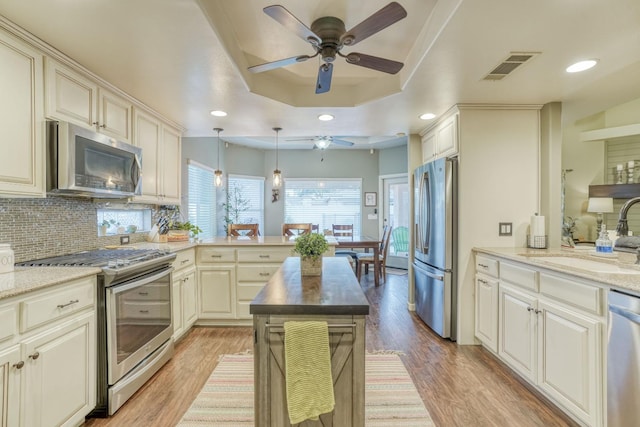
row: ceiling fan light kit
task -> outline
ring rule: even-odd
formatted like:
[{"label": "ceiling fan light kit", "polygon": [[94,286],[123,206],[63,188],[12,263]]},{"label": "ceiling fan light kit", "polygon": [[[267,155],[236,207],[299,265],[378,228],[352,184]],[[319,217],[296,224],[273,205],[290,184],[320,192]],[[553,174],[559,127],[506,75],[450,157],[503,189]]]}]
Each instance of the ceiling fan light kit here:
[{"label": "ceiling fan light kit", "polygon": [[312,45],[315,51],[315,55],[302,55],[249,67],[248,70],[254,73],[263,72],[305,61],[317,56],[321,58],[316,84],[316,95],[330,91],[333,69],[333,63],[337,56],[344,58],[347,63],[391,74],[395,74],[401,70],[403,63],[362,53],[352,52],[346,55],[340,51],[345,45],[350,47],[382,30],[407,16],[406,10],[397,2],[391,2],[347,32],[343,21],[337,17],[327,16],[316,19],[309,28],[281,5],[268,6],[263,9],[265,13],[304,40]]}]

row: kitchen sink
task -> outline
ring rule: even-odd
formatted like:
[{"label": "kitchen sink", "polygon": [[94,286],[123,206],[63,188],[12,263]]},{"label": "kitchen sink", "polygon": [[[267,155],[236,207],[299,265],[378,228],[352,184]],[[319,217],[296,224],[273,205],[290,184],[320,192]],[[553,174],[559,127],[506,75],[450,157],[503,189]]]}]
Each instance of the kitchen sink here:
[{"label": "kitchen sink", "polygon": [[640,271],[632,268],[625,268],[618,265],[589,259],[561,256],[543,256],[539,257],[535,257],[536,260],[558,265],[571,267],[599,273],[630,274],[640,274]]}]

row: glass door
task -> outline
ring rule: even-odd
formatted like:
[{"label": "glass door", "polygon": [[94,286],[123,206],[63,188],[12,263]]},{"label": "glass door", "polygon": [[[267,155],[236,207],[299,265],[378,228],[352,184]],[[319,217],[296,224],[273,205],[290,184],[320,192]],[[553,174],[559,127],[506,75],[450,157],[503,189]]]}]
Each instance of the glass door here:
[{"label": "glass door", "polygon": [[401,176],[395,176],[382,179],[383,197],[383,215],[384,225],[389,225],[393,226],[386,266],[391,267],[406,269],[408,268],[409,245],[410,191],[408,181],[408,175],[404,174]]}]

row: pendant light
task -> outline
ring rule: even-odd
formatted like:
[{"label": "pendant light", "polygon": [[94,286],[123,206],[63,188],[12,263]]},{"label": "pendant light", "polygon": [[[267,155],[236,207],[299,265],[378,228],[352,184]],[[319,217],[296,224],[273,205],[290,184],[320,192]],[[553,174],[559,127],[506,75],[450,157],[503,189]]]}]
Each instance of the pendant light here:
[{"label": "pendant light", "polygon": [[276,133],[276,165],[275,169],[273,173],[273,188],[280,188],[282,184],[282,177],[281,172],[278,168],[278,134],[281,129],[282,131],[282,128],[278,127],[274,127],[273,129]]},{"label": "pendant light", "polygon": [[220,132],[224,130],[225,129],[219,128],[214,128],[213,130],[217,132],[217,162],[218,166],[214,173],[215,176],[214,181],[216,187],[221,187],[223,184],[223,173],[220,169]]}]

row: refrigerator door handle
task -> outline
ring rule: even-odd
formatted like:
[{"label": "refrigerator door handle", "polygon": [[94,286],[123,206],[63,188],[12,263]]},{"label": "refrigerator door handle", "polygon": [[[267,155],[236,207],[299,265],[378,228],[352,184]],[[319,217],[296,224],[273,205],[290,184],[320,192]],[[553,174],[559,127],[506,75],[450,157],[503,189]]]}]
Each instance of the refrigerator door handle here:
[{"label": "refrigerator door handle", "polygon": [[414,268],[418,269],[419,271],[432,278],[439,281],[444,281],[444,275],[436,274],[429,272],[429,271],[419,267],[418,266],[414,264]]}]

